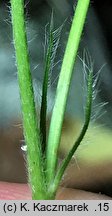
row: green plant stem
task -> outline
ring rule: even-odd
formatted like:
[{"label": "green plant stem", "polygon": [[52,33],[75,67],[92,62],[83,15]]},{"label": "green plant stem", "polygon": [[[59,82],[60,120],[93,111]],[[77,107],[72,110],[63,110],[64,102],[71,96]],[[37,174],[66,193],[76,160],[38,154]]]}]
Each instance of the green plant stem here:
[{"label": "green plant stem", "polygon": [[57,158],[58,158],[57,154],[60,141],[62,126],[64,115],[66,104],[69,89],[71,77],[78,49],[81,36],[86,17],[87,12],[89,5],[90,0],[79,0],[76,9],[72,24],[66,49],[63,61],[61,70],[58,84],[57,88],[56,95],[55,103],[52,115],[49,133],[48,139],[47,152],[46,156],[47,158],[46,167],[47,165],[47,179],[48,185],[53,182],[55,175],[56,168],[57,164]]},{"label": "green plant stem", "polygon": [[65,170],[69,163],[73,155],[76,151],[84,137],[88,128],[91,116],[92,99],[93,87],[92,88],[93,80],[93,73],[94,72],[90,71],[88,77],[88,88],[87,99],[85,111],[85,122],[80,134],[72,148],[66,157],[63,161],[60,167],[57,172],[52,188],[52,191],[56,191],[63,175]]},{"label": "green plant stem", "polygon": [[13,35],[16,54],[17,67],[18,71],[18,77],[20,94],[22,110],[23,120],[23,125],[24,131],[25,141],[27,145],[27,155],[29,170],[29,180],[31,184],[32,192],[32,198],[35,199],[46,199],[45,185],[43,173],[43,168],[41,150],[40,142],[39,131],[37,124],[37,118],[35,108],[34,96],[33,92],[32,81],[31,77],[29,61],[28,52],[28,47],[27,43],[25,26],[24,9],[24,0],[10,0],[11,4],[12,23],[13,29]]}]

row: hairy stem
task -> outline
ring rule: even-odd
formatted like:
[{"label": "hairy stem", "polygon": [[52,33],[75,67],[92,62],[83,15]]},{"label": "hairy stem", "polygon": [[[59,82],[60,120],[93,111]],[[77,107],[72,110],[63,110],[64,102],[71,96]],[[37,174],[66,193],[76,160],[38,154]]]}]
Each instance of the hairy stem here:
[{"label": "hairy stem", "polygon": [[47,178],[48,184],[52,183],[54,179],[57,163],[57,158],[58,158],[57,154],[60,141],[62,126],[64,115],[66,104],[69,89],[71,78],[72,73],[78,49],[81,36],[86,17],[87,12],[89,5],[90,0],[79,0],[76,9],[72,24],[66,49],[63,61],[61,70],[58,84],[57,88],[56,95],[55,103],[52,115],[49,133],[48,139],[47,152]]},{"label": "hairy stem", "polygon": [[46,199],[45,186],[43,172],[43,168],[41,150],[40,142],[39,131],[37,123],[37,118],[35,108],[34,96],[32,82],[30,69],[28,52],[28,48],[26,36],[25,22],[24,13],[24,0],[10,0],[11,4],[12,25],[13,27],[13,36],[16,55],[17,66],[18,74],[19,89],[20,93],[22,111],[23,121],[23,127],[24,131],[25,141],[27,145],[27,157],[29,169],[29,180],[31,184],[32,191],[32,195],[33,199]]}]

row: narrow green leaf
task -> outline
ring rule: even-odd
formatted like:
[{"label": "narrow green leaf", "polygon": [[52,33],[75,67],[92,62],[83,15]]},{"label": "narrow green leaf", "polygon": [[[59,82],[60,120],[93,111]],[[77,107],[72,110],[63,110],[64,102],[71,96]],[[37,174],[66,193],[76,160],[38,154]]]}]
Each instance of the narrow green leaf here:
[{"label": "narrow green leaf", "polygon": [[53,15],[53,11],[52,13],[50,27],[49,32],[47,37],[46,35],[46,39],[45,43],[47,47],[47,50],[45,56],[45,62],[44,77],[42,91],[42,98],[40,114],[40,130],[42,142],[42,150],[44,154],[46,147],[46,125],[47,107],[47,103],[48,89],[53,68],[56,55],[57,49],[59,44],[60,36],[63,25],[59,27],[59,28],[54,31]]},{"label": "narrow green leaf", "polygon": [[59,183],[60,182],[65,170],[69,163],[72,157],[76,151],[84,137],[88,128],[91,116],[92,101],[93,89],[93,71],[90,71],[88,77],[87,95],[87,99],[85,111],[85,122],[80,134],[72,148],[66,157],[63,161],[60,167],[57,172],[57,174],[54,181],[54,184],[56,188],[58,187]]}]

